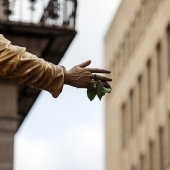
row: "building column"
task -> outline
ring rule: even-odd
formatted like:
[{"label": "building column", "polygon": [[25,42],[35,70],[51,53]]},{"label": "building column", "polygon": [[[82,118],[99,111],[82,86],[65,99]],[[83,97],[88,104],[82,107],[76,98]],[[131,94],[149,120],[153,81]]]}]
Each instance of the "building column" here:
[{"label": "building column", "polygon": [[1,0],[0,3],[0,12],[1,16],[0,14],[0,20],[7,20],[7,16],[4,15],[4,10],[3,1]]},{"label": "building column", "polygon": [[17,87],[15,84],[11,84],[4,82],[0,81],[0,170],[13,170],[13,155],[14,137],[15,133],[18,128],[18,123],[19,119],[17,115],[17,109],[18,111],[17,104],[18,92]]}]

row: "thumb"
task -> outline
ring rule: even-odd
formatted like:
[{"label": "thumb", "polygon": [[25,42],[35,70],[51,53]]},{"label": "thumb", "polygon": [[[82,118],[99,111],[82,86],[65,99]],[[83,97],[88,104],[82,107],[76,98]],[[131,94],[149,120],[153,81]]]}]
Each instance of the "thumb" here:
[{"label": "thumb", "polygon": [[90,66],[91,60],[87,60],[89,61],[86,61],[78,65],[79,67],[83,67],[83,68],[88,66],[89,64]]}]

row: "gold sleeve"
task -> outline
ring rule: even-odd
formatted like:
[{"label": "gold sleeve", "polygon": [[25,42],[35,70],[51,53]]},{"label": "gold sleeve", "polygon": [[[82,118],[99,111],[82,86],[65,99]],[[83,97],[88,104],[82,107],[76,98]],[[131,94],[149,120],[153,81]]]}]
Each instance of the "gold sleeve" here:
[{"label": "gold sleeve", "polygon": [[10,41],[5,38],[4,37],[4,36],[0,34],[0,77],[7,79],[14,82],[40,89],[45,90],[49,92],[56,98],[61,93],[63,86],[64,82],[64,78],[65,68],[62,66],[58,66],[44,60],[34,55],[27,52],[26,53],[26,48],[16,46],[12,45]]}]

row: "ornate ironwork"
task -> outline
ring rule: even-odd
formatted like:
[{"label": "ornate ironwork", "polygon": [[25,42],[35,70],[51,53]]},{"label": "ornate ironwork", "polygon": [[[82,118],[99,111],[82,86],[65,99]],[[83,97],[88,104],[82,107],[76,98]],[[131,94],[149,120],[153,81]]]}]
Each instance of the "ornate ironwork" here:
[{"label": "ornate ironwork", "polygon": [[8,16],[6,17],[8,18],[10,18],[8,17],[14,13],[13,8],[14,8],[15,0],[3,0],[2,3],[2,4],[4,7],[4,15]]},{"label": "ornate ironwork", "polygon": [[54,22],[62,25],[69,25],[74,27],[75,25],[76,16],[77,4],[77,0],[61,0],[63,1],[55,0],[50,0],[49,4],[48,5],[44,10],[44,13],[40,21],[40,22],[45,23],[50,23],[50,20],[52,24]]},{"label": "ornate ironwork", "polygon": [[36,0],[29,0],[31,4],[31,8],[29,8],[33,11],[35,11],[35,3],[38,1]]},{"label": "ornate ironwork", "polygon": [[[66,25],[72,27],[76,26],[75,25],[76,17],[77,4],[77,0],[49,0],[48,4],[43,6],[37,5],[39,6],[36,6],[40,1],[42,5],[43,0],[28,0],[26,1],[31,3],[31,4],[30,8],[24,9],[22,9],[23,6],[21,5],[18,13],[24,13],[19,11],[24,11],[25,14],[27,9],[27,14],[29,10],[32,16],[29,22],[34,22],[33,19],[37,17],[37,11],[39,11],[35,8],[42,8],[43,13],[39,21],[42,23],[46,24],[59,25],[59,26]],[[12,15],[15,15],[15,12],[16,8],[14,8],[15,2],[18,0],[2,0],[3,2],[2,4],[4,8],[4,15],[7,16],[8,19],[10,19]],[[23,0],[22,0],[18,2],[23,4]],[[22,15],[21,18],[23,18]]]},{"label": "ornate ironwork", "polygon": [[42,18],[41,21],[42,22],[44,22],[48,19],[57,20],[59,17],[60,3],[59,4],[58,0],[51,0],[48,5],[46,9],[44,9],[44,13]]}]

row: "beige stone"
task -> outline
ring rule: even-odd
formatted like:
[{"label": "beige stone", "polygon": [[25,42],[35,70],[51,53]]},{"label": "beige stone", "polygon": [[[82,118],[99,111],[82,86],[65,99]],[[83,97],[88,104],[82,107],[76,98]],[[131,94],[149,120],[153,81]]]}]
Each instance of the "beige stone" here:
[{"label": "beige stone", "polygon": [[14,84],[12,84],[2,81],[0,83],[0,93],[2,97],[1,96],[0,105],[0,170],[13,170],[13,149],[14,139],[14,135],[18,127],[19,117],[18,119],[17,105],[18,93],[18,89],[16,85]]},{"label": "beige stone", "polygon": [[[113,80],[111,84],[113,89],[111,94],[106,97],[106,113],[105,117],[106,123],[106,170],[160,170],[162,168],[170,169],[170,79],[168,68],[168,49],[169,51],[169,60],[170,58],[170,35],[169,38],[169,46],[168,43],[168,38],[167,29],[170,23],[170,15],[169,11],[170,7],[170,0],[123,0],[114,19],[113,20],[105,38],[105,59],[106,67],[112,70],[111,76]],[[121,109],[123,105],[127,106],[125,111]],[[133,90],[133,99],[129,96]],[[129,131],[129,125],[133,129]],[[139,76],[141,82],[139,84]]]}]

